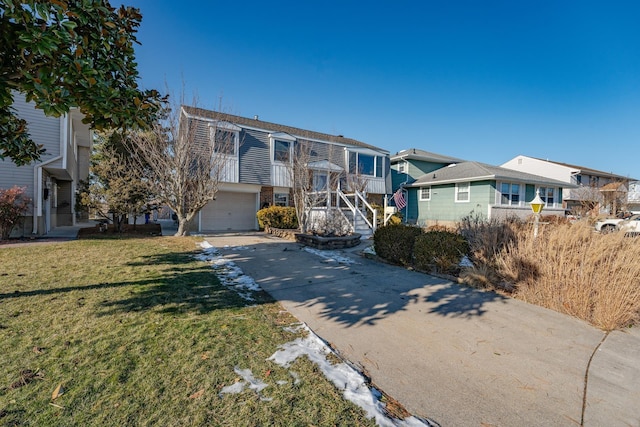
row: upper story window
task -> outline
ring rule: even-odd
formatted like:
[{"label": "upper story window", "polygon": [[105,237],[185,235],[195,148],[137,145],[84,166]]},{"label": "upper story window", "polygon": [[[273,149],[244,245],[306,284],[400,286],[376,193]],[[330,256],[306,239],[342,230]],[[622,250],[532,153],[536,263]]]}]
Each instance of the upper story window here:
[{"label": "upper story window", "polygon": [[210,124],[210,133],[214,152],[220,154],[231,156],[237,156],[238,148],[239,134],[240,128],[230,123],[222,122],[218,122],[214,124]]},{"label": "upper story window", "polygon": [[455,188],[455,201],[458,202],[469,202],[470,200],[470,183],[468,182],[464,182],[462,183],[456,183]]},{"label": "upper story window", "polygon": [[407,167],[405,166],[407,166],[406,162],[402,161],[397,164],[398,169],[397,169],[399,173],[406,173]]},{"label": "upper story window", "polygon": [[422,201],[429,201],[431,198],[431,188],[430,186],[428,187],[420,187],[419,190],[419,200]]},{"label": "upper story window", "polygon": [[519,206],[522,198],[521,192],[522,190],[522,185],[515,183],[504,183],[504,182],[500,184],[500,200],[499,204],[503,205],[514,206]]},{"label": "upper story window", "polygon": [[279,162],[286,163],[290,162],[291,158],[291,142],[282,140],[274,139],[274,154],[273,161]]},{"label": "upper story window", "polygon": [[383,176],[383,157],[374,155],[350,151],[348,155],[349,173],[382,178]]},{"label": "upper story window", "polygon": [[270,158],[272,164],[280,164],[279,166],[283,166],[282,164],[290,164],[293,160],[293,151],[296,138],[288,133],[282,132],[269,133],[270,149]]}]

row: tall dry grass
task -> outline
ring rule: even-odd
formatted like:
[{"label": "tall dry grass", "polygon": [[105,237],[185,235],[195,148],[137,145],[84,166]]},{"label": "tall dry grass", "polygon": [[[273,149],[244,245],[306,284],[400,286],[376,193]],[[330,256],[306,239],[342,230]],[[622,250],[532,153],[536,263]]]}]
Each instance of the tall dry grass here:
[{"label": "tall dry grass", "polygon": [[[501,280],[514,285],[513,296],[528,302],[555,310],[584,320],[604,330],[613,330],[640,322],[640,238],[627,237],[620,233],[601,235],[594,232],[592,226],[583,222],[572,224],[555,224],[542,227],[538,237],[534,239],[530,224],[506,223],[496,231],[497,224],[476,227],[476,251],[471,253],[476,263],[485,258],[483,269],[489,267]],[[509,237],[506,241],[498,242],[497,233]],[[478,250],[483,240],[490,249]]]}]

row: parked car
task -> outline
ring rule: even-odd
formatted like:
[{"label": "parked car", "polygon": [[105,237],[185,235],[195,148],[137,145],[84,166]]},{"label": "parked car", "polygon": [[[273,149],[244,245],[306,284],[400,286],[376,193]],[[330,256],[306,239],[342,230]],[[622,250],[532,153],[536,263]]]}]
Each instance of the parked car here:
[{"label": "parked car", "polygon": [[640,215],[634,215],[629,218],[624,220],[617,224],[616,229],[617,230],[625,232],[627,234],[640,234]]},{"label": "parked car", "polygon": [[595,228],[596,231],[605,234],[615,231],[617,226],[621,222],[625,220],[621,218],[608,218],[597,222],[596,221]]},{"label": "parked car", "polygon": [[596,231],[606,234],[618,230],[623,231],[626,233],[640,233],[640,215],[636,214],[631,216],[626,219],[618,218],[610,218],[596,222],[595,227]]}]

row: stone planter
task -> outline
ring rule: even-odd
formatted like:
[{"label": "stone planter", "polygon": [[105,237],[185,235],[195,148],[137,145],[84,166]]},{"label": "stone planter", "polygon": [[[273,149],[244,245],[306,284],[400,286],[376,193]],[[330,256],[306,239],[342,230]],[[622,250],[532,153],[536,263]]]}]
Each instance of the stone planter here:
[{"label": "stone planter", "polygon": [[347,236],[331,237],[321,236],[309,234],[296,233],[295,236],[296,242],[316,249],[327,250],[334,250],[356,247],[360,242],[361,234],[355,233]]}]

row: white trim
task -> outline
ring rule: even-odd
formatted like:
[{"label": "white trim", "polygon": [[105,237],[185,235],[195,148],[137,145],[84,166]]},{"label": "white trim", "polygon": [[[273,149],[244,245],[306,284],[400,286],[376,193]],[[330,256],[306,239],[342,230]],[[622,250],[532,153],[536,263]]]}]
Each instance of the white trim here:
[{"label": "white trim", "polygon": [[[431,199],[431,191],[432,187],[430,186],[424,186],[418,188],[418,200],[421,201],[430,201]],[[422,190],[424,189],[428,189],[429,190],[429,194],[428,198],[423,198]]]},{"label": "white trim", "polygon": [[[277,137],[271,136],[274,134],[269,134],[270,146],[270,163],[273,165],[284,165],[291,164],[293,160],[293,147],[295,140],[292,140],[284,138]],[[285,142],[289,144],[289,157],[288,162],[278,161],[280,160],[275,160],[275,142],[278,141]]]},{"label": "white trim", "polygon": [[[524,206],[524,203],[526,195],[526,184],[521,182],[509,181],[496,181],[496,196],[497,200],[495,201],[496,205],[503,206],[511,206],[520,207]],[[504,193],[502,191],[502,185],[509,185],[509,190],[508,197],[509,201],[505,205],[502,201],[502,197]],[[514,185],[518,185],[519,188],[518,193],[518,200],[517,204],[514,204],[511,199],[511,197],[515,193],[511,193],[512,187]]]},{"label": "white trim", "polygon": [[295,142],[297,138],[293,136],[290,134],[283,132],[272,132],[274,133],[269,133],[269,138],[274,139],[292,142]]},{"label": "white trim", "polygon": [[[455,190],[454,199],[455,203],[469,203],[471,199],[471,190],[471,182],[469,181],[465,182],[456,183],[455,186]],[[461,183],[466,183],[467,187],[467,191],[465,193],[468,194],[468,198],[465,200],[459,200],[458,195],[460,194],[458,193],[463,193],[459,191],[459,184],[463,184]]]},{"label": "white trim", "polygon": [[262,187],[261,185],[253,184],[229,183],[219,183],[218,191],[232,192],[255,193],[259,193]]}]

